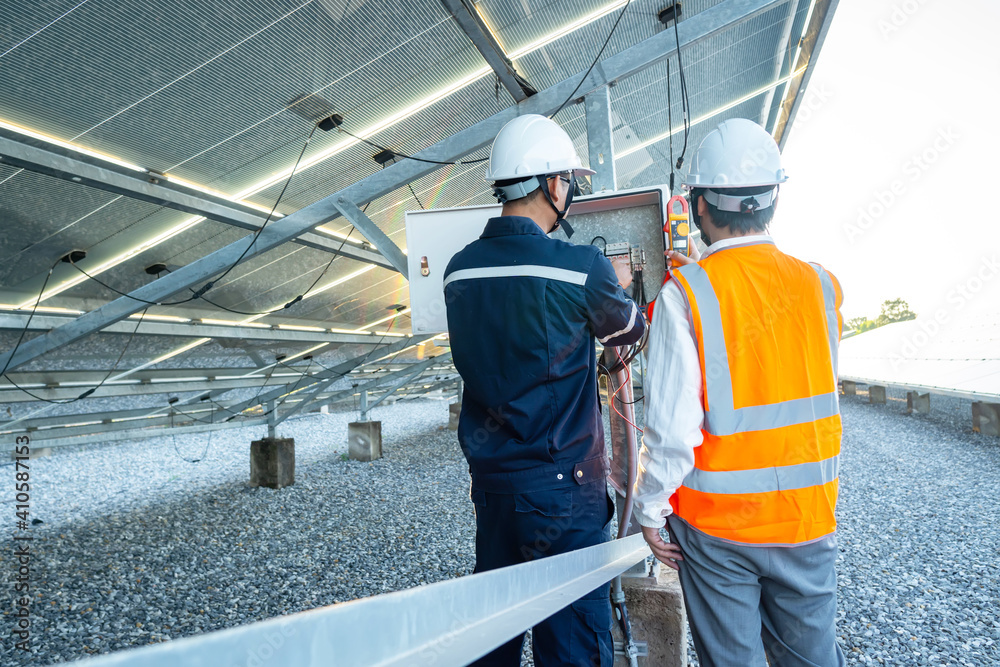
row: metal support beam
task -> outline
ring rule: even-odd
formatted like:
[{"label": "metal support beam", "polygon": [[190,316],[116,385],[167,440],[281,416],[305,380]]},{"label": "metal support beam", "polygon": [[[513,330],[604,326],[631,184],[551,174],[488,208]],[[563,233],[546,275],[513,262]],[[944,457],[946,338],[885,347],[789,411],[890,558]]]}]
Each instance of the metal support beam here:
[{"label": "metal support beam", "polygon": [[[265,222],[265,217],[258,211],[237,202],[186,187],[158,175],[135,171],[62,147],[0,128],[0,163],[9,165],[192,214],[255,232]],[[389,268],[393,268],[381,255],[315,232],[309,232],[291,241],[312,248],[345,256],[355,260]]]},{"label": "metal support beam", "polygon": [[[784,79],[790,75],[795,64],[794,59],[806,28],[806,15],[809,6],[813,0],[798,0],[797,6],[792,9],[791,30],[784,44],[778,44],[781,51],[777,56],[780,61],[780,69],[776,70],[775,75],[777,79]],[[769,90],[770,108],[765,110],[763,126],[769,133],[773,133],[780,113],[786,92],[791,82],[787,81]]]},{"label": "metal support beam", "polygon": [[[520,115],[531,113],[547,114],[556,110],[575,89],[581,97],[619,79],[632,76],[676,54],[673,31],[661,31],[654,36],[603,60],[581,82],[579,74],[552,86],[514,107],[504,110],[457,133],[418,153],[416,157],[439,161],[457,160],[489,144],[505,123]],[[249,259],[287,242],[341,215],[338,202],[366,202],[389,193],[438,169],[439,165],[411,160],[403,160],[268,225],[245,256]],[[22,344],[15,354],[10,351],[0,356],[0,366],[9,363],[9,369],[14,369],[47,353],[85,337],[140,310],[143,304],[130,297],[121,297],[71,322]],[[238,241],[215,251],[175,271],[133,291],[131,295],[145,301],[160,301],[211,278],[232,265],[246,249],[246,241]],[[726,0],[679,23],[680,47],[684,49],[743,23],[780,4],[786,0]]]},{"label": "metal support beam", "polygon": [[782,105],[782,109],[787,111],[784,122],[778,122],[772,133],[782,151],[792,126],[815,67],[816,61],[833,19],[839,0],[817,0],[810,23],[807,28],[796,69],[806,63],[806,68],[802,75],[789,82],[789,91]]},{"label": "metal support beam", "polygon": [[[332,368],[318,372],[313,377],[313,384],[330,380],[327,386],[333,382],[343,378],[354,369],[384,356],[395,353],[432,337],[429,333],[398,341],[390,345],[378,348],[363,355],[337,365]],[[226,406],[229,411],[238,413],[256,405],[264,405],[268,400],[279,399],[289,393],[297,383],[291,383],[257,397]],[[300,392],[313,385],[308,385],[297,388]]]},{"label": "metal support beam", "polygon": [[363,422],[369,420],[369,416],[368,414],[369,410],[368,401],[368,391],[363,389],[360,393],[359,401],[360,407],[360,416],[359,420]]},{"label": "metal support beam", "polygon": [[588,143],[589,167],[597,172],[591,176],[593,193],[616,190],[616,180],[610,100],[610,86],[605,86],[588,94],[585,98],[585,107]]},{"label": "metal support beam", "polygon": [[[787,75],[786,69],[790,71],[791,61],[797,51],[797,44],[792,44],[790,40],[797,13],[798,5],[805,3],[807,7],[811,0],[799,0],[795,2],[790,2],[788,6],[788,14],[783,23],[781,35],[775,46],[773,61],[774,65],[772,73],[772,80],[778,80]],[[770,87],[764,94],[764,98],[761,104],[761,109],[757,122],[763,127],[767,128],[770,113],[778,90],[783,90],[784,86]]]},{"label": "metal support beam", "polygon": [[[254,419],[238,422],[210,424],[202,424],[191,426],[180,426],[172,428],[144,428],[134,427],[129,429],[117,430],[102,429],[99,434],[93,434],[64,437],[40,437],[36,434],[32,436],[32,441],[44,441],[46,447],[56,447],[98,444],[105,444],[110,442],[123,441],[162,436],[166,434],[183,435],[181,434],[212,432],[226,429],[261,425],[265,423],[265,419]],[[9,446],[5,448],[0,445],[0,451],[14,451],[14,439],[9,439]]]},{"label": "metal support beam", "polygon": [[[355,334],[303,331],[288,329],[203,324],[198,322],[165,322],[146,319],[139,323],[138,329],[134,319],[124,319],[104,327],[101,333],[112,333],[144,335],[223,339],[254,340],[273,342],[300,343],[330,343],[373,344],[381,338],[382,334],[367,331]],[[35,314],[28,327],[28,331],[48,331],[73,322],[75,318],[68,316]],[[0,316],[0,330],[22,331],[29,318],[29,314],[2,312]]]},{"label": "metal support beam", "polygon": [[336,377],[320,382],[309,395],[302,400],[297,402],[295,406],[279,419],[278,423],[301,411],[318,400],[328,404],[341,396],[348,396],[361,391],[367,391],[376,388],[405,375],[407,379],[422,372],[434,364],[450,358],[452,352],[448,352],[438,357],[432,357],[411,367],[382,376],[358,387],[343,390],[331,396],[321,397],[320,394],[324,391],[334,382],[340,378]]},{"label": "metal support beam", "polygon": [[[366,408],[373,409],[403,386],[411,381],[414,375],[419,375],[423,370],[422,368],[411,372],[390,385],[386,390],[384,394],[377,399],[377,400]],[[363,393],[367,396],[367,390]]]},{"label": "metal support beam", "polygon": [[354,225],[379,251],[392,265],[399,272],[408,280],[407,258],[403,252],[356,204],[345,197],[338,196],[335,205],[338,211]]},{"label": "metal support beam", "polygon": [[509,59],[487,26],[478,15],[474,8],[470,8],[464,0],[441,0],[443,5],[455,19],[457,23],[493,70],[500,82],[518,104],[537,92],[528,82],[518,75]]},{"label": "metal support beam", "polygon": [[278,405],[273,399],[267,403],[267,415],[268,438],[272,439],[272,440],[276,438],[276,426],[280,421],[278,418]]}]

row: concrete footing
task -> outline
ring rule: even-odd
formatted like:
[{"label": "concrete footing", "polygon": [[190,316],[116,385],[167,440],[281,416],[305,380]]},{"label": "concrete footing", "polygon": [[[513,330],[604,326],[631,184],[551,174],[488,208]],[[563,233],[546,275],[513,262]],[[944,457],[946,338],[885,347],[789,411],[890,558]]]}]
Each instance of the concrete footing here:
[{"label": "concrete footing", "polygon": [[886,404],[886,387],[877,385],[869,385],[869,402],[872,404]]},{"label": "concrete footing", "polygon": [[459,425],[459,419],[461,411],[461,403],[454,403],[449,405],[449,421],[448,428],[451,430],[457,430]]},{"label": "concrete footing", "polygon": [[1000,436],[1000,404],[994,403],[972,402],[973,430],[985,435]]},{"label": "concrete footing", "polygon": [[[29,447],[29,451],[28,458],[31,459],[46,457],[52,454],[52,447]],[[10,454],[11,456],[11,460],[15,460],[24,455],[18,455],[15,450],[11,450]]]},{"label": "concrete footing", "polygon": [[250,469],[250,487],[262,486],[277,489],[292,485],[294,481],[294,469],[295,459],[294,438],[265,438],[251,443]]},{"label": "concrete footing", "polygon": [[843,394],[852,396],[856,395],[857,391],[857,386],[855,382],[843,380],[842,385]]},{"label": "concrete footing", "polygon": [[348,426],[348,453],[350,459],[365,462],[376,460],[382,457],[382,446],[381,425],[380,421],[351,422]]},{"label": "concrete footing", "polygon": [[[623,586],[634,641],[646,643],[648,656],[639,656],[638,661],[639,667],[687,667],[687,622],[680,582],[674,570],[661,565],[659,577],[623,578]],[[621,642],[622,638],[616,614],[613,633],[616,642]],[[616,656],[614,667],[628,667],[628,659],[622,656]]]},{"label": "concrete footing", "polygon": [[907,414],[911,414],[915,412],[922,414],[929,414],[931,410],[930,403],[930,394],[926,393],[922,394],[914,391],[909,391],[907,394]]}]

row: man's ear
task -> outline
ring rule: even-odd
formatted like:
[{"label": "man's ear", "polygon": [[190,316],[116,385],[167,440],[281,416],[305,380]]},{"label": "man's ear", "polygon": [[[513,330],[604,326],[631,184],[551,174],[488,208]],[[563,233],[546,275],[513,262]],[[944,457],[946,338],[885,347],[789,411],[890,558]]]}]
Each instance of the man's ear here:
[{"label": "man's ear", "polygon": [[559,193],[562,182],[561,178],[552,178],[547,181],[547,185],[551,198],[553,202],[559,202]]},{"label": "man's ear", "polygon": [[708,208],[704,196],[699,195],[697,202],[698,214],[700,217],[704,217],[708,212]]}]

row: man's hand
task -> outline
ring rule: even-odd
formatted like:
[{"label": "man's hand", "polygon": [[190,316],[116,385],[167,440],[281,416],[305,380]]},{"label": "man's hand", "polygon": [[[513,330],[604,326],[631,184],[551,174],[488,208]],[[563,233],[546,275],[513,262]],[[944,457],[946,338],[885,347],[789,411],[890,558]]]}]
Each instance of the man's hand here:
[{"label": "man's hand", "polygon": [[664,254],[671,262],[671,267],[675,268],[689,264],[696,263],[697,259],[693,257],[689,257],[682,253],[668,249]]},{"label": "man's hand", "polygon": [[620,255],[610,259],[619,283],[623,289],[627,289],[632,283],[631,261],[628,255]]},{"label": "man's hand", "polygon": [[660,535],[660,529],[643,526],[640,526],[645,540],[656,558],[665,565],[675,570],[680,570],[677,561],[683,560],[680,548],[675,544],[664,542]]}]

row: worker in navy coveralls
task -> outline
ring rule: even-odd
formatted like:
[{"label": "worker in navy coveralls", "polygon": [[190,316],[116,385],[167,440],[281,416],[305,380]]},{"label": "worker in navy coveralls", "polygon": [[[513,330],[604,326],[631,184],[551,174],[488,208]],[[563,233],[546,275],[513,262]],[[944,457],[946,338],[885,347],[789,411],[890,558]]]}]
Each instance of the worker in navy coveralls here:
[{"label": "worker in navy coveralls", "polygon": [[[487,178],[503,206],[502,215],[489,220],[480,238],[455,255],[445,271],[444,286],[453,361],[465,382],[458,436],[470,468],[472,500],[476,511],[476,573],[600,544],[609,540],[613,506],[605,486],[608,467],[597,386],[595,337],[608,347],[635,343],[645,331],[645,319],[623,290],[632,281],[628,262],[612,264],[595,245],[573,245],[546,236],[561,224],[572,200],[576,176],[595,173],[582,167],[569,136],[554,122],[540,115],[526,115],[509,122],[499,133],[492,148]],[[608,583],[533,627],[535,666],[611,666],[613,658],[612,620]],[[523,634],[472,664],[478,665],[519,666]]]}]

